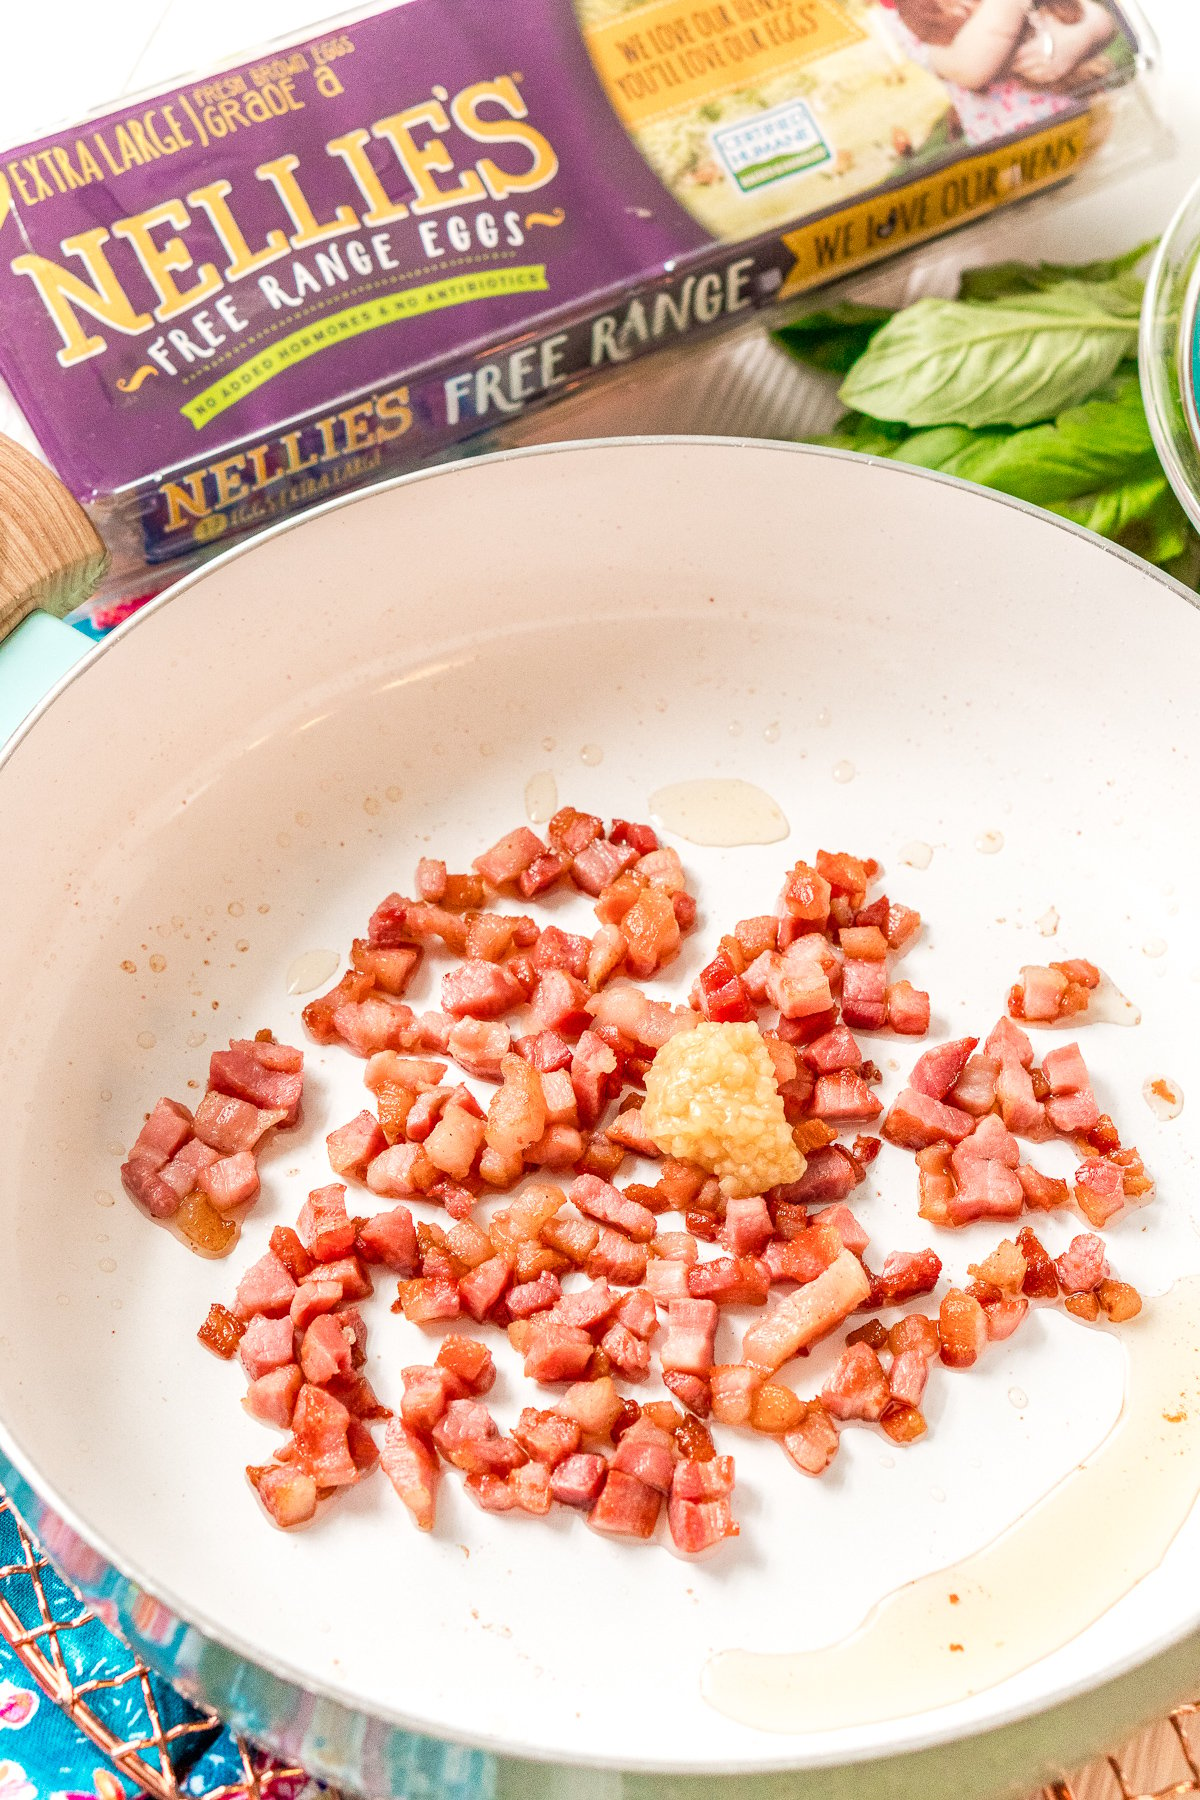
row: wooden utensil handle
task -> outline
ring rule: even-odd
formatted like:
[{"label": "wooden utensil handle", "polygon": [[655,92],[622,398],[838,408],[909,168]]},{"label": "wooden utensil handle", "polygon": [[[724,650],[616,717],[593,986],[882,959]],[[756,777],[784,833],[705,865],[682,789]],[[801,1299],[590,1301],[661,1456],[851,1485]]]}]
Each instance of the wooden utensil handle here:
[{"label": "wooden utensil handle", "polygon": [[87,598],[104,571],[108,558],[106,548],[85,512],[50,469],[10,439],[0,436],[0,642],[31,612],[37,608],[61,616]]}]

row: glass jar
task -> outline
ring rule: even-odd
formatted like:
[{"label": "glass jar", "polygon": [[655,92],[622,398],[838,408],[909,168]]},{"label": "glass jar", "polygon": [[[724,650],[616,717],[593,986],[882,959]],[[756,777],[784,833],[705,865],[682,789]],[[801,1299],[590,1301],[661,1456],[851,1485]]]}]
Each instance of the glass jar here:
[{"label": "glass jar", "polygon": [[1155,445],[1171,485],[1194,526],[1200,531],[1200,182],[1188,194],[1164,234],[1148,276],[1140,330],[1139,357],[1142,394]]}]

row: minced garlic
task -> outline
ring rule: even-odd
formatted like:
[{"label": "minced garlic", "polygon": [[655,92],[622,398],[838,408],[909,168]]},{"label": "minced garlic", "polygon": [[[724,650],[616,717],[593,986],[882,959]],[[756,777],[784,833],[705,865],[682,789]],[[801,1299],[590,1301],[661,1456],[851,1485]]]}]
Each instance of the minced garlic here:
[{"label": "minced garlic", "polygon": [[787,1123],[770,1053],[757,1027],[751,1023],[701,1023],[669,1039],[658,1052],[646,1076],[646,1096],[640,1119],[662,1153],[692,1162],[720,1178],[722,1189],[731,1196],[760,1194],[777,1185],[797,1180],[806,1166]]}]

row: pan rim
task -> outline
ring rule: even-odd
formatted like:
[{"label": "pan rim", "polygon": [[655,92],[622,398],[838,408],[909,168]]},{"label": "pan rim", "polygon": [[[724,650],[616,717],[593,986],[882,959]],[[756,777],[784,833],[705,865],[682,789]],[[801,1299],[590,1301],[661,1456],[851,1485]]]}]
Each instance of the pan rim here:
[{"label": "pan rim", "polygon": [[[61,677],[0,749],[0,772],[64,692],[136,629],[190,590],[278,536],[324,516],[412,484],[456,475],[464,470],[553,455],[668,448],[766,451],[870,466],[971,493],[980,501],[1010,508],[1118,560],[1185,601],[1193,613],[1200,614],[1200,596],[1128,550],[1035,505],[943,473],[832,447],[711,434],[630,436],[569,440],[473,456],[392,477],[360,492],[338,496],[232,546],[166,589],[101,640]],[[124,1583],[157,1600],[201,1638],[275,1678],[292,1692],[312,1695],[354,1718],[376,1720],[406,1733],[481,1750],[500,1757],[583,1768],[612,1769],[613,1763],[584,1753],[554,1753],[484,1734],[437,1730],[397,1708],[367,1704],[334,1682],[306,1680],[292,1665],[251,1648],[237,1633],[217,1624],[204,1609],[186,1606],[133,1558],[122,1556],[39,1476],[35,1462],[14,1439],[4,1418],[0,1415],[0,1455],[36,1499],[52,1513]],[[969,1731],[937,1720],[939,1710],[881,1722],[874,1729],[893,1731],[890,1743],[823,1747],[822,1740],[843,1740],[846,1730],[810,1734],[807,1747],[782,1759],[738,1758],[694,1764],[665,1757],[621,1763],[620,1768],[631,1773],[705,1777],[771,1775],[893,1760],[956,1742],[965,1742],[1049,1713],[1130,1673],[1196,1634],[1200,1624],[1200,1600],[1186,1620],[1109,1662],[1100,1676],[1085,1675],[1008,1705]],[[922,1716],[926,1723],[905,1735],[903,1728]]]}]

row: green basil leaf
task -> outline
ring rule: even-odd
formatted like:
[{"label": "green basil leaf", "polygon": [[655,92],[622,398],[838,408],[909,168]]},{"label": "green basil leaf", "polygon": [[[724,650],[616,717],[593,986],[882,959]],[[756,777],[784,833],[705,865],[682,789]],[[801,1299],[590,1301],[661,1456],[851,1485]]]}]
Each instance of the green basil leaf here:
[{"label": "green basil leaf", "polygon": [[879,329],[893,316],[893,309],[844,301],[823,309],[807,313],[772,334],[780,345],[804,364],[828,371],[845,374]]},{"label": "green basil leaf", "polygon": [[918,300],[882,326],[848,373],[839,393],[846,405],[877,418],[916,425],[1024,425],[1045,420],[1088,398],[1136,348],[1139,306],[1124,277],[1101,283],[1065,281],[1044,292],[1022,293],[991,301]]},{"label": "green basil leaf", "polygon": [[886,457],[895,455],[912,436],[904,425],[883,422],[858,413],[846,413],[838,423],[833,433],[816,441],[831,447],[852,450],[858,453]]},{"label": "green basil leaf", "polygon": [[893,453],[896,459],[936,468],[1036,504],[1051,506],[1118,485],[1137,482],[1159,472],[1159,464],[1144,411],[1136,372],[1122,371],[1093,399],[1061,413],[1055,422],[1018,429],[994,427],[974,432],[962,427],[939,427],[915,433]]},{"label": "green basil leaf", "polygon": [[1117,542],[1154,564],[1170,562],[1184,553],[1191,537],[1188,522],[1162,471],[1131,483],[1054,505],[1050,510]]},{"label": "green basil leaf", "polygon": [[1066,280],[1089,282],[1106,282],[1135,269],[1155,247],[1157,240],[1149,240],[1116,258],[1079,265],[1059,265],[1048,263],[1029,265],[1013,261],[964,270],[960,279],[958,299],[989,300],[1020,292],[1044,291]]},{"label": "green basil leaf", "polygon": [[1193,539],[1188,523],[1159,466],[1142,403],[1135,364],[1123,363],[1091,400],[1063,411],[1053,423],[1021,428],[938,426],[913,431],[860,414],[848,413],[825,443],[960,477],[1052,510],[1122,544],[1154,563],[1178,559]]}]

